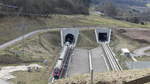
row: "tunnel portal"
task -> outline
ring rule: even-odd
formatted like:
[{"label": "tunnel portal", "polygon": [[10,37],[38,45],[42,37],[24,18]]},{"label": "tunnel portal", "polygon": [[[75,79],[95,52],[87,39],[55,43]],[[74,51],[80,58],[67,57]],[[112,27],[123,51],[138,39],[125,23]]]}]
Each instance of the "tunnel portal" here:
[{"label": "tunnel portal", "polygon": [[108,41],[108,38],[107,33],[99,33],[98,35],[98,39],[100,42],[104,42]]},{"label": "tunnel portal", "polygon": [[65,37],[65,42],[70,42],[71,44],[74,43],[75,40],[74,35],[70,34],[67,34]]}]

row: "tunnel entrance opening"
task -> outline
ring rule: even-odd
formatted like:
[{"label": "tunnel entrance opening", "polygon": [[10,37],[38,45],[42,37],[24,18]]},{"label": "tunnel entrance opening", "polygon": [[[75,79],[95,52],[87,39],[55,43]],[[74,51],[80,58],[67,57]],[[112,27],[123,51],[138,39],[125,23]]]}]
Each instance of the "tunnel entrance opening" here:
[{"label": "tunnel entrance opening", "polygon": [[98,39],[100,42],[104,42],[108,41],[107,33],[99,33],[98,35]]},{"label": "tunnel entrance opening", "polygon": [[74,35],[70,34],[67,34],[65,37],[65,42],[68,42],[72,44],[73,42],[74,44],[75,38],[74,40]]}]

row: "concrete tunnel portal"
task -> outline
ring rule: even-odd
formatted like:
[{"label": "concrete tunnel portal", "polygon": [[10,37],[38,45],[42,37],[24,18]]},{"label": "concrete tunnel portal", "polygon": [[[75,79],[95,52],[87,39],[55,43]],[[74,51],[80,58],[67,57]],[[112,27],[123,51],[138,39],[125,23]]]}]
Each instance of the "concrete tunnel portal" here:
[{"label": "concrete tunnel portal", "polygon": [[98,33],[98,39],[100,42],[104,42],[108,41],[108,37],[107,33],[103,33],[105,32],[101,33]]},{"label": "concrete tunnel portal", "polygon": [[96,31],[95,32],[97,43],[101,43],[104,42],[109,43],[110,42],[111,34],[111,29],[107,28],[98,28],[94,30]]},{"label": "concrete tunnel portal", "polygon": [[61,34],[61,46],[63,47],[66,42],[70,42],[70,44],[71,44],[75,47],[78,39],[79,33],[79,29],[71,28],[62,28],[60,32]]},{"label": "concrete tunnel portal", "polygon": [[70,42],[72,45],[75,41],[75,39],[74,35],[69,33],[69,35],[68,33],[65,37],[65,42]]}]

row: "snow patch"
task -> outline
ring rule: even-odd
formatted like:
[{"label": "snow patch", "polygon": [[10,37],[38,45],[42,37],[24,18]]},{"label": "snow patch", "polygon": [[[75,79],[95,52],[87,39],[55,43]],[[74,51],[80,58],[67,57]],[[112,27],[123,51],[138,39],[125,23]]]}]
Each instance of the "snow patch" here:
[{"label": "snow patch", "polygon": [[28,70],[28,66],[29,67],[33,68],[36,67],[42,68],[43,67],[37,64],[32,64],[28,65],[27,67],[27,65],[13,66],[2,67],[0,71],[0,79],[4,80],[8,80],[16,77],[13,75],[12,76],[12,72],[19,71],[27,71]]}]

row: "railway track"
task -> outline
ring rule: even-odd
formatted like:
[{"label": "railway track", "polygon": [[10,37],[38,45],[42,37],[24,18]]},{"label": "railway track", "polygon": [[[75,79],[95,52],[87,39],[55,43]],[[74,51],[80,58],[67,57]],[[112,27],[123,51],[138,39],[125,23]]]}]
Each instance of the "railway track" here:
[{"label": "railway track", "polygon": [[51,75],[49,79],[49,84],[55,82],[53,81],[58,80],[54,77],[54,73],[57,73],[58,74],[56,71],[58,71],[55,69],[59,69],[59,73],[59,77],[57,78],[63,78],[65,76],[67,69],[70,57],[70,55],[73,49],[73,45],[71,44],[67,45],[66,45],[62,48],[62,52],[60,53],[60,57],[58,58],[54,67],[53,68],[53,72],[49,75]]},{"label": "railway track", "polygon": [[122,69],[122,68],[119,63],[118,60],[113,52],[107,43],[102,43],[101,45],[104,51],[106,60],[111,70],[116,71],[121,71]]},{"label": "railway track", "polygon": [[[115,56],[115,55],[111,49],[108,44],[104,43],[102,43],[101,46],[101,48],[96,49],[98,50],[102,48],[102,50],[101,52],[97,51],[99,52],[95,54],[98,56],[93,56],[91,50],[86,50],[88,51],[87,53],[89,54],[85,54],[83,57],[89,60],[87,61],[89,62],[86,62],[88,66],[88,68],[84,66],[82,67],[80,67],[82,73],[82,69],[85,70],[82,68],[87,68],[88,73],[92,73],[93,71],[96,72],[94,71],[99,72],[99,71],[102,72],[108,70],[108,71],[112,70],[113,71],[121,71],[122,69],[116,57]],[[69,77],[65,74],[69,72],[65,72],[69,70],[68,67],[69,62],[70,58],[66,58],[68,59],[65,59],[65,64],[63,66],[63,73],[62,73],[60,78],[62,78],[64,76]],[[82,60],[77,59],[79,64],[84,65],[84,63],[80,62],[80,61],[84,60],[80,58]],[[71,50],[70,49],[67,53],[69,56],[72,51],[73,50]],[[52,84],[55,80],[54,78],[51,78],[51,82]],[[76,54],[74,58],[80,57],[80,54],[79,56],[77,55]],[[102,55],[102,51],[103,53],[103,56],[99,56]],[[102,71],[102,68],[106,68],[104,69]],[[86,51],[83,52],[86,53]],[[75,67],[77,67],[76,64]],[[83,53],[82,50],[81,52]],[[78,51],[77,53],[79,53]],[[95,53],[94,51],[93,53]],[[82,53],[81,55],[83,55]]]}]

